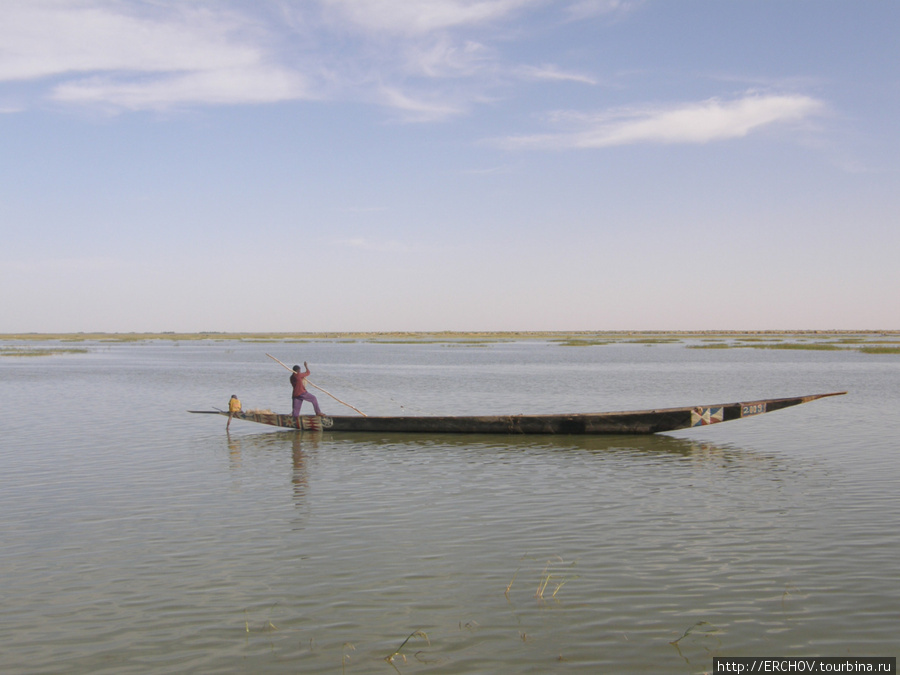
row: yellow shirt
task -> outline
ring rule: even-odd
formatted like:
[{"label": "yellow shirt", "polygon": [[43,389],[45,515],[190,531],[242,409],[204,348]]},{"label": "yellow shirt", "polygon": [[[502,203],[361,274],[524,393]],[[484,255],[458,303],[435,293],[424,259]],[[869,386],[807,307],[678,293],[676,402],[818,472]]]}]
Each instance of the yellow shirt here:
[{"label": "yellow shirt", "polygon": [[236,398],[231,398],[229,401],[229,412],[233,413],[241,411],[241,402]]}]

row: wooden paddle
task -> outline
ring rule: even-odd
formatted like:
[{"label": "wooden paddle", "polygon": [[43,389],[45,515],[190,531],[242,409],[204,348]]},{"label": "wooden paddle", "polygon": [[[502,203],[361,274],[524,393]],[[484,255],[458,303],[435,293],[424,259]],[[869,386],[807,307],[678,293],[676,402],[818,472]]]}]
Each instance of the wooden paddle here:
[{"label": "wooden paddle", "polygon": [[[315,388],[321,391],[335,400],[359,413],[359,414],[367,418],[367,415],[353,406],[339,399],[329,392],[306,379],[306,383]],[[292,372],[294,370],[270,354],[266,353],[267,356],[281,365],[286,369]]]}]

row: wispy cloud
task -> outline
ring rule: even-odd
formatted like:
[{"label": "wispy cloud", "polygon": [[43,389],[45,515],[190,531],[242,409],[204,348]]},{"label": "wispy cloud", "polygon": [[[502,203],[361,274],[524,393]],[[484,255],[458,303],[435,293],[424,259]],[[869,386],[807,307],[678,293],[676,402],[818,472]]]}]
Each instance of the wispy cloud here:
[{"label": "wispy cloud", "polygon": [[527,79],[540,80],[569,81],[592,85],[598,84],[596,79],[585,74],[564,71],[553,65],[543,65],[541,66],[523,66],[520,70],[521,75]]},{"label": "wispy cloud", "polygon": [[259,59],[256,50],[235,43],[227,38],[228,26],[222,14],[175,11],[139,15],[136,6],[99,0],[62,2],[45,0],[7,0],[3,7],[3,19],[0,23],[0,80],[23,80],[72,73],[102,71],[164,72],[174,70],[200,70],[224,67],[247,67]]},{"label": "wispy cloud", "polygon": [[628,12],[643,3],[643,0],[577,0],[566,7],[566,12],[571,20],[581,20],[592,17],[604,15],[621,14]]},{"label": "wispy cloud", "polygon": [[[601,15],[626,15],[641,0],[577,0],[562,3],[546,0],[272,0],[249,3],[238,0],[146,0],[3,0],[0,18],[0,83],[16,95],[0,89],[0,94],[16,105],[0,105],[0,112],[16,112],[42,101],[117,111],[155,110],[202,105],[261,104],[297,100],[346,100],[378,105],[405,122],[433,122],[462,116],[522,80],[598,85],[594,75],[551,63],[525,66],[506,55],[517,51],[507,47],[554,15],[563,22]],[[761,126],[803,118],[816,110],[820,103],[805,96],[769,95],[648,110],[622,110],[578,119],[565,131],[506,139],[505,145],[520,147],[601,147],[639,142],[705,142],[744,135]]]},{"label": "wispy cloud", "polygon": [[463,113],[464,108],[459,105],[455,105],[446,95],[437,97],[431,96],[432,101],[423,93],[417,98],[411,93],[392,87],[382,87],[378,99],[383,104],[397,111],[406,121],[419,122],[435,121]]},{"label": "wispy cloud", "polygon": [[700,102],[644,109],[615,110],[593,115],[559,113],[555,117],[556,123],[565,122],[569,130],[554,133],[509,137],[498,141],[504,147],[550,149],[599,148],[640,143],[676,144],[681,143],[706,143],[744,137],[765,126],[801,121],[823,110],[823,103],[811,97],[800,95],[763,95],[749,94],[741,98],[729,101],[712,99]]},{"label": "wispy cloud", "polygon": [[484,96],[480,74],[496,71],[497,53],[466,32],[503,21],[547,0],[313,0],[300,4],[276,2],[246,4],[233,1],[185,3],[179,0],[4,0],[0,22],[0,83],[36,83],[41,97],[61,103],[99,106],[114,110],[162,109],[186,105],[232,105],[329,98],[373,102],[399,112],[405,119],[434,120],[461,114]]},{"label": "wispy cloud", "polygon": [[356,0],[321,0],[326,12],[335,20],[349,23],[363,31],[397,35],[422,35],[464,26],[480,25],[506,18],[517,11],[544,4],[543,0],[369,0],[363,2]]},{"label": "wispy cloud", "polygon": [[99,76],[74,80],[56,86],[51,96],[56,101],[72,103],[95,104],[133,110],[167,108],[182,104],[231,104],[268,103],[314,97],[308,91],[303,78],[296,73],[284,69],[251,67],[230,69],[221,68],[185,73],[159,75],[151,78],[118,78],[114,76]]},{"label": "wispy cloud", "polygon": [[256,103],[313,97],[303,74],[274,62],[261,43],[261,28],[246,16],[226,9],[203,9],[201,5],[170,3],[137,4],[107,0],[6,0],[0,25],[0,81],[48,81],[48,98],[65,103],[84,103],[131,109],[163,108],[181,104],[219,104]]}]

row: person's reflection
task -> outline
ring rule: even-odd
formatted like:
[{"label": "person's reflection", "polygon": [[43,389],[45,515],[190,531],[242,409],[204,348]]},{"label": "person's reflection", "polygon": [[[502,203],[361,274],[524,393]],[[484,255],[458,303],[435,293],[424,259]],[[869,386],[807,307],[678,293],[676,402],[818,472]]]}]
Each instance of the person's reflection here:
[{"label": "person's reflection", "polygon": [[309,516],[309,507],[307,499],[310,461],[314,460],[316,451],[322,433],[294,432],[291,439],[292,465],[292,474],[291,479],[294,503],[298,513],[297,528],[303,529]]},{"label": "person's reflection", "polygon": [[227,444],[229,451],[229,465],[231,470],[236,470],[241,468],[241,446],[240,441],[230,435],[230,431],[226,430]]},{"label": "person's reflection", "polygon": [[299,433],[294,433],[292,443],[292,459],[293,467],[292,482],[295,499],[299,501],[304,498],[308,485],[307,459],[302,446],[303,442],[303,434]]},{"label": "person's reflection", "polygon": [[291,454],[291,485],[293,500],[296,506],[305,508],[309,481],[309,463],[315,452],[321,437],[321,432],[317,433],[293,431],[292,432],[268,433],[246,436],[226,434],[229,457],[229,467],[233,480],[234,488],[240,490],[243,480],[247,478],[246,471],[267,455],[275,455],[283,459],[289,443]]}]

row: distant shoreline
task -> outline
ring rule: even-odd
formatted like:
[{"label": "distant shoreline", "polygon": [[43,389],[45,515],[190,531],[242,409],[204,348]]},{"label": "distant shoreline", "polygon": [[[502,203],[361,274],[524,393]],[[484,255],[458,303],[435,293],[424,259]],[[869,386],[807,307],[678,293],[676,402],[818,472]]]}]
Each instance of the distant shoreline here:
[{"label": "distant shoreline", "polygon": [[[86,353],[99,344],[142,344],[164,341],[176,345],[189,342],[200,342],[287,345],[322,343],[365,343],[373,345],[440,345],[448,347],[482,347],[494,344],[527,341],[543,341],[563,347],[601,347],[605,345],[641,345],[680,344],[689,349],[755,349],[837,351],[855,351],[867,354],[900,355],[900,331],[801,330],[789,331],[763,330],[759,331],[592,331],[400,332],[309,332],[287,333],[209,332],[187,333],[36,333],[0,334],[0,357],[23,357]],[[53,346],[21,343],[49,343]]]},{"label": "distant shoreline", "polygon": [[370,340],[459,340],[586,339],[626,340],[644,338],[735,338],[743,336],[752,337],[801,337],[808,336],[820,338],[858,336],[900,336],[900,330],[745,330],[651,331],[436,331],[352,332],[183,332],[94,332],[48,333],[33,332],[0,334],[0,340],[13,341],[110,341],[123,342],[153,340],[181,341],[200,340],[287,341],[294,340],[333,340],[337,339]]}]

